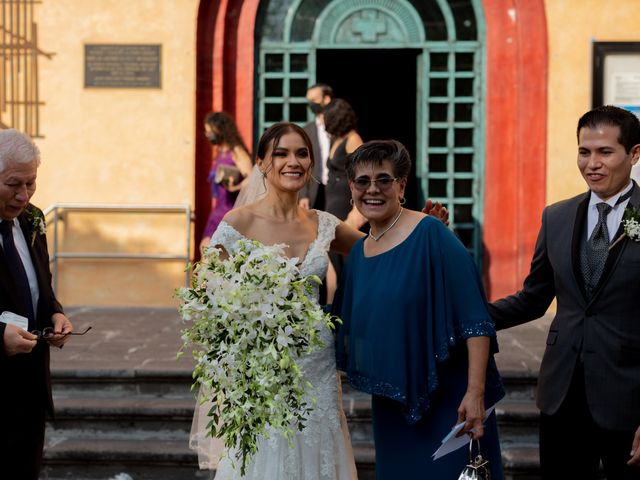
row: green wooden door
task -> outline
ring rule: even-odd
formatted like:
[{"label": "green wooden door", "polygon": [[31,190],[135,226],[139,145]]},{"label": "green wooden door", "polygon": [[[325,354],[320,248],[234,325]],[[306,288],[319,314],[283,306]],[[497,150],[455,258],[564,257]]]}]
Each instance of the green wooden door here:
[{"label": "green wooden door", "polygon": [[308,86],[316,82],[316,52],[320,49],[418,49],[416,89],[416,171],[424,196],[445,203],[451,211],[451,222],[457,234],[480,264],[482,253],[481,239],[484,151],[483,109],[482,96],[484,89],[484,35],[480,0],[278,0],[262,2],[258,13],[256,123],[257,135],[273,123],[283,120],[304,124],[313,117],[306,107],[305,93]]}]

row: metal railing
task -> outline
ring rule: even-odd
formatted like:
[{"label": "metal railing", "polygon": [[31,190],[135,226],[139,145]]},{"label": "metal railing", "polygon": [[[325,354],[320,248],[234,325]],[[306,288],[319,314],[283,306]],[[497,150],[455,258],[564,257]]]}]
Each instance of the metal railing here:
[{"label": "metal railing", "polygon": [[[192,212],[190,205],[180,204],[149,204],[145,205],[125,204],[91,204],[69,203],[55,203],[43,211],[48,225],[53,225],[52,250],[50,254],[50,262],[52,266],[53,286],[56,291],[58,286],[58,265],[60,259],[112,259],[135,260],[170,261],[182,261],[186,264],[190,261]],[[101,252],[84,251],[80,252],[69,252],[59,251],[60,245],[59,240],[59,226],[66,218],[68,214],[73,212],[89,213],[94,212],[100,213],[155,214],[184,214],[185,222],[185,247],[184,254],[149,253]],[[185,285],[189,286],[190,274],[188,268],[185,273]]]}]

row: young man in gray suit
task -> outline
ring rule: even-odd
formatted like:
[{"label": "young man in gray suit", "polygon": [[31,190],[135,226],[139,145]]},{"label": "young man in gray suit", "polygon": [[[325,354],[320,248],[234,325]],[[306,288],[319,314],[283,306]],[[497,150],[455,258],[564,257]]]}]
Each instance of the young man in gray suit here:
[{"label": "young man in gray suit", "polygon": [[578,167],[589,188],[587,192],[545,208],[530,270],[522,290],[491,305],[490,311],[498,329],[511,327],[542,317],[555,296],[558,309],[549,331],[538,380],[537,404],[541,412],[540,431],[540,456],[543,479],[597,479],[601,460],[608,479],[640,479],[640,238],[625,234],[622,222],[624,212],[640,211],[640,189],[630,178],[631,169],[640,156],[640,122],[632,113],[616,107],[604,106],[583,114],[578,123]]},{"label": "young man in gray suit", "polygon": [[[0,311],[0,465],[0,478],[20,480],[38,480],[43,448],[46,413],[53,414],[49,368],[49,345],[62,347],[73,328],[52,290],[46,239],[44,232],[44,217],[41,211],[29,202],[36,189],[37,170],[40,163],[39,151],[29,137],[13,129],[0,130]],[[44,339],[29,332],[36,330],[41,332],[49,327],[56,333]]]}]

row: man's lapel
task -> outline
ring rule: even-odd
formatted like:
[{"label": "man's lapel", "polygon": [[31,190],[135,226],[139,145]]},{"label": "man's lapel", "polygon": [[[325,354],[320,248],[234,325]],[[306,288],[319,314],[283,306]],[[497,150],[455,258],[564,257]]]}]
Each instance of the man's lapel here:
[{"label": "man's lapel", "polygon": [[[624,228],[623,229],[622,221],[610,243],[613,247],[609,251],[602,274],[593,295],[592,300],[596,298],[601,290],[616,267],[625,249],[628,244],[629,240],[626,236],[616,243],[619,237],[623,234]],[[640,189],[637,184],[635,184],[631,197],[627,206],[631,206],[638,208],[640,204]]]},{"label": "man's lapel", "polygon": [[[0,293],[5,294],[10,298],[17,298],[18,293],[16,284],[13,279],[13,275],[10,270],[5,255],[4,250],[0,247]],[[1,304],[5,304],[4,299]],[[2,310],[1,306],[0,310]]]},{"label": "man's lapel", "polygon": [[587,214],[587,208],[589,203],[590,195],[588,191],[578,204],[574,221],[574,228],[572,238],[571,252],[572,258],[572,266],[574,275],[574,279],[580,290],[584,299],[587,300],[587,296],[584,283],[584,279],[581,267],[580,254],[582,246],[583,237],[585,233],[585,229]]},{"label": "man's lapel", "polygon": [[43,301],[47,290],[42,286],[47,284],[47,273],[45,269],[47,266],[42,264],[39,260],[39,256],[36,251],[36,249],[40,248],[40,241],[38,233],[32,240],[33,233],[25,211],[18,218],[18,220],[28,247],[32,264],[36,273],[39,292],[39,298],[38,305],[35,310],[36,322],[38,318],[38,313],[40,309],[40,305]]}]

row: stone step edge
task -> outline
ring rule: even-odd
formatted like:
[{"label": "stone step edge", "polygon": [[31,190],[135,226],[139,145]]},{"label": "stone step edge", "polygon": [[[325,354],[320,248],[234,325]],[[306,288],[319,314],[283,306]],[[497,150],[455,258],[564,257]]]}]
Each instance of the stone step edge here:
[{"label": "stone step edge", "polygon": [[[103,398],[78,396],[66,398],[54,398],[56,419],[67,419],[72,418],[87,419],[123,417],[138,416],[136,417],[192,416],[196,402],[194,397],[177,399],[157,397],[148,398],[142,397],[129,397],[119,398],[107,397]],[[366,399],[343,397],[343,406],[346,417],[371,418],[370,402]]]},{"label": "stone step edge", "polygon": [[[160,379],[164,381],[168,379],[174,379],[184,381],[191,381],[193,371],[192,367],[184,367],[176,366],[176,368],[170,369],[138,368],[70,368],[52,367],[51,372],[52,379],[71,380],[81,379],[86,381],[99,380],[112,380],[149,379],[149,380]],[[538,372],[533,372],[529,370],[522,370],[508,369],[500,372],[503,381],[507,384],[514,384],[535,385],[538,377]],[[347,384],[343,373],[342,376],[342,383]]]},{"label": "stone step edge", "polygon": [[[84,462],[89,462],[93,464],[108,464],[113,463],[144,464],[150,462],[157,465],[162,464],[174,464],[197,465],[197,456],[184,441],[146,439],[142,441],[124,440],[95,440],[84,439],[80,440],[63,440],[51,446],[45,446],[44,453],[45,464],[78,464]],[[352,448],[357,463],[363,464],[375,463],[375,450],[372,444],[355,443]]]},{"label": "stone step edge", "polygon": [[[64,441],[52,446],[45,447],[44,460],[47,465],[75,464],[90,463],[94,465],[119,463],[126,464],[133,464],[174,465],[179,464],[196,466],[197,462],[196,454],[183,442],[162,440],[128,441],[102,440],[93,441],[84,439],[80,441]],[[530,472],[539,470],[539,457],[538,448],[531,446],[502,446],[502,453],[503,468],[508,472]],[[375,450],[373,444],[354,443],[353,448],[356,463],[360,465],[375,465]]]},{"label": "stone step edge", "polygon": [[[142,396],[118,398],[106,397],[73,396],[68,398],[54,398],[57,417],[70,418],[68,417],[89,418],[135,416],[152,417],[175,416],[183,416],[192,415],[195,404],[195,399],[190,397],[183,398],[147,397]],[[533,401],[515,401],[503,400],[496,405],[496,413],[500,420],[507,421],[528,422],[533,421],[537,423],[539,411]],[[355,398],[343,397],[343,406],[345,413],[348,417],[371,417],[370,403],[367,398]]]}]

